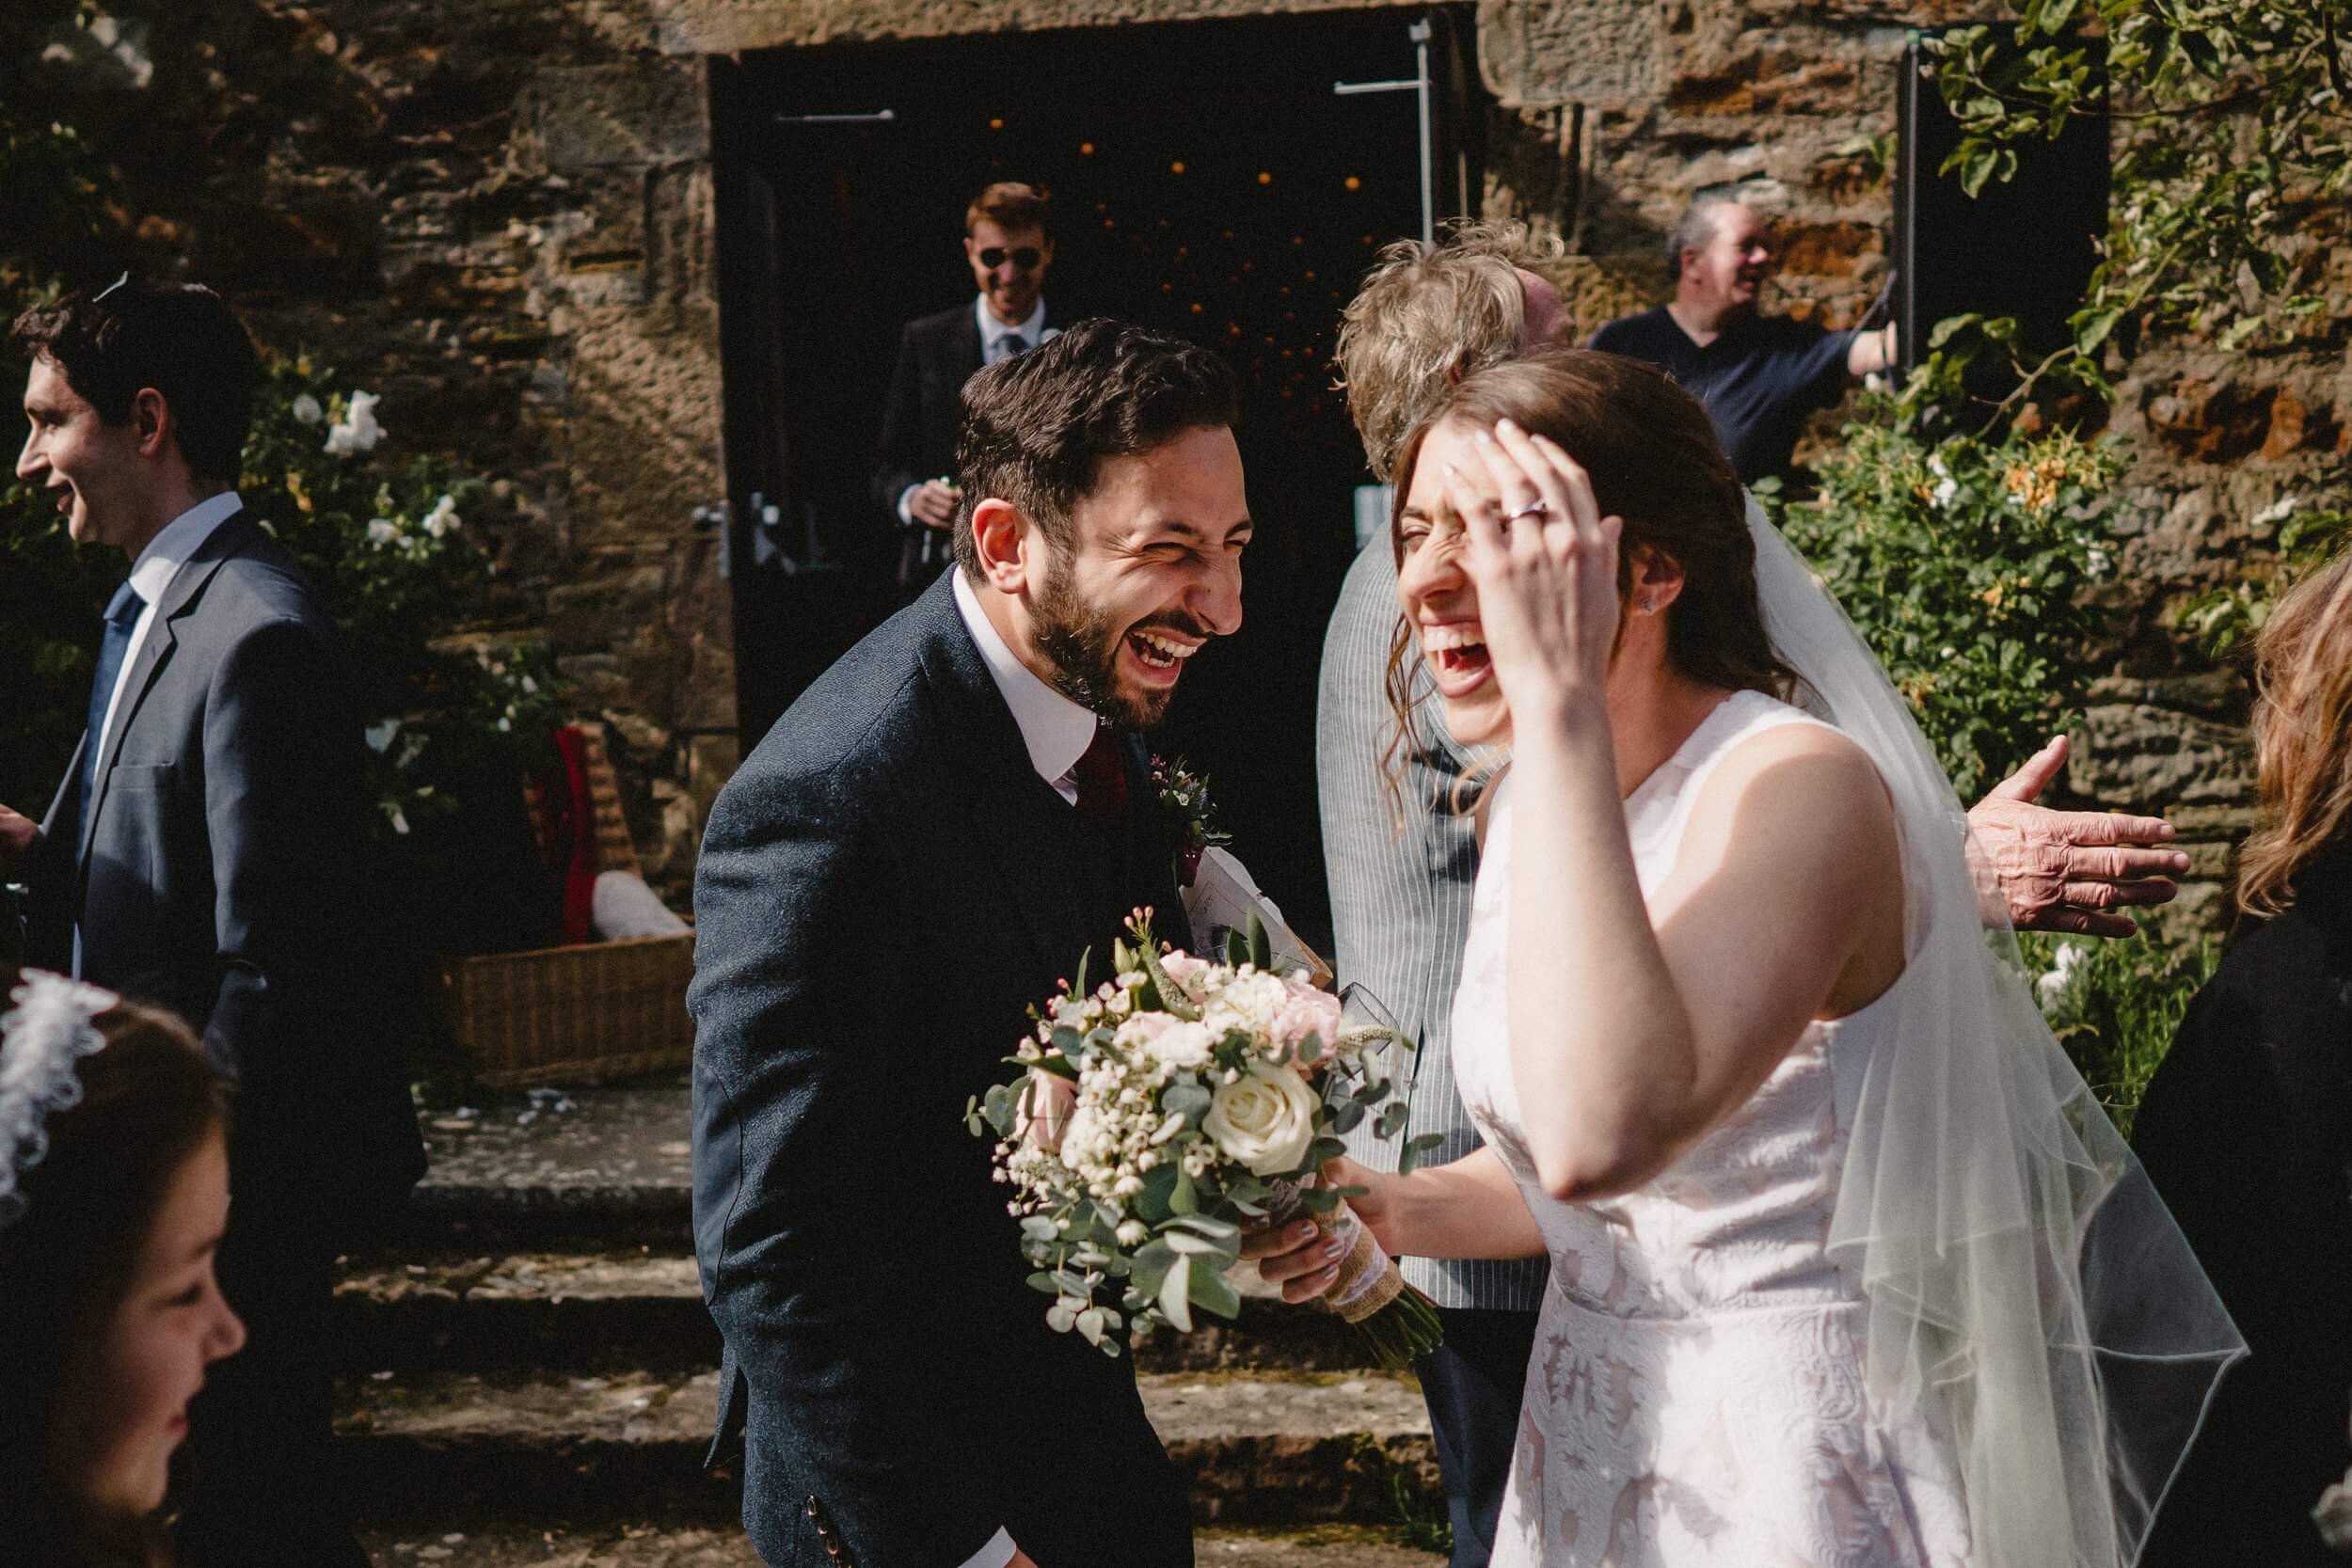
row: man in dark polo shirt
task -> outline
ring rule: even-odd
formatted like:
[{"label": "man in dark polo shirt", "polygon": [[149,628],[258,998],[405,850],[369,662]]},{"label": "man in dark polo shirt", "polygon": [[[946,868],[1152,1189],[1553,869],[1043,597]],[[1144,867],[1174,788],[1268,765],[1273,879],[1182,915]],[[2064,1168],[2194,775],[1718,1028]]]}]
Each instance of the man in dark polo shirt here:
[{"label": "man in dark polo shirt", "polygon": [[1815,324],[1758,314],[1756,303],[1774,260],[1770,226],[1757,213],[1733,199],[1718,198],[1693,204],[1669,237],[1669,260],[1677,277],[1676,298],[1665,306],[1606,325],[1592,340],[1591,347],[1645,360],[1667,371],[1706,405],[1743,483],[1788,473],[1794,446],[1810,413],[1840,402],[1849,379],[1884,369],[1894,359],[1894,327],[1833,332]]}]

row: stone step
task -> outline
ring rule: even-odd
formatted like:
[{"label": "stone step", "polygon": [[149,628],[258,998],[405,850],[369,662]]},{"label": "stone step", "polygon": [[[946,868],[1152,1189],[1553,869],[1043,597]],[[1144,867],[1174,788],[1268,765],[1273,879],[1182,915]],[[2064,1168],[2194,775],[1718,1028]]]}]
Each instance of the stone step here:
[{"label": "stone step", "polygon": [[[739,1490],[734,1479],[701,1467],[716,1416],[717,1372],[688,1375],[623,1374],[524,1376],[442,1372],[373,1374],[346,1381],[336,1422],[362,1518],[424,1522],[516,1516],[609,1520],[615,1511],[717,1526],[739,1517]],[[1188,1485],[1200,1524],[1293,1528],[1324,1523],[1390,1524],[1405,1506],[1437,1517],[1438,1477],[1425,1408],[1411,1378],[1383,1374],[1160,1374],[1142,1376],[1145,1408]]]},{"label": "stone step", "polygon": [[[342,1365],[355,1373],[386,1370],[692,1372],[716,1367],[721,1350],[691,1258],[643,1246],[624,1252],[441,1254],[415,1261],[380,1260],[348,1267],[335,1288]],[[1163,1333],[1136,1348],[1137,1366],[1153,1372],[1285,1370],[1336,1371],[1369,1366],[1359,1336],[1327,1312],[1281,1304],[1246,1265],[1232,1276],[1245,1296],[1242,1316],[1230,1325],[1206,1318],[1190,1336]]]},{"label": "stone step", "polygon": [[403,1250],[446,1250],[586,1245],[596,1250],[646,1245],[656,1251],[687,1252],[691,1246],[691,1094],[685,1077],[672,1073],[657,1080],[608,1086],[487,1092],[477,1104],[429,1109],[420,1117],[430,1161],[397,1241]]},{"label": "stone step", "polygon": [[[378,1568],[761,1568],[760,1560],[740,1529],[646,1523],[613,1523],[591,1528],[537,1528],[519,1523],[464,1531],[378,1529],[364,1533],[363,1542]],[[1409,1545],[1403,1530],[1359,1527],[1329,1527],[1309,1531],[1202,1530],[1195,1539],[1200,1568],[1439,1568],[1445,1557]]]}]

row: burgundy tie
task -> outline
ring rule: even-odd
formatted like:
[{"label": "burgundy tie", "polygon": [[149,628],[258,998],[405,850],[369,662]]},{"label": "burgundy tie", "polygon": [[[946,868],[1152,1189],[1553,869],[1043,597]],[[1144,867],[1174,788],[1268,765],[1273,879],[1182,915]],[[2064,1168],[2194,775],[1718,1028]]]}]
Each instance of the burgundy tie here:
[{"label": "burgundy tie", "polygon": [[1123,826],[1129,807],[1129,790],[1120,734],[1107,727],[1098,727],[1092,741],[1071,771],[1077,793],[1076,807],[1084,817],[1113,831]]}]

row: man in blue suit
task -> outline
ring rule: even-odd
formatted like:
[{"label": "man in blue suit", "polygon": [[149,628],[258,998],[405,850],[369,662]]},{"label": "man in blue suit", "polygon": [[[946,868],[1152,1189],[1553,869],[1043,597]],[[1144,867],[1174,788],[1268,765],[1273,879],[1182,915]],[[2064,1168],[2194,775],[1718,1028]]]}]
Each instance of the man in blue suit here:
[{"label": "man in blue suit", "polygon": [[1241,552],[1249,536],[1230,371],[1209,352],[1100,320],[978,372],[965,388],[954,569],[827,671],[764,738],[715,802],[698,865],[694,1093],[695,1238],[704,1291],[725,1344],[718,1452],[744,1447],[745,1524],[769,1564],[882,1568],[1184,1568],[1193,1561],[1185,1494],[1145,1418],[1130,1366],[1047,1325],[985,1144],[962,1125],[967,1098],[1000,1079],[1027,1016],[1092,951],[1096,974],[1127,911],[1151,905],[1164,939],[1187,940],[1172,870],[1175,832],[1159,811],[1136,730],[1159,720],[1192,654],[1240,626]]},{"label": "man in blue suit", "polygon": [[331,1363],[326,1334],[331,1260],[359,1225],[405,1193],[423,1168],[384,971],[386,944],[364,919],[386,896],[362,872],[368,840],[359,720],[329,619],[316,592],[233,490],[258,373],[253,345],[226,304],[210,289],[128,279],[20,316],[11,338],[32,360],[24,401],[30,430],[15,473],[54,499],[76,542],[120,548],[132,569],[108,608],[82,743],[40,825],[0,807],[0,871],[28,883],[27,960],[178,1010],[200,1030],[215,1065],[237,1088],[230,1157],[235,1207],[217,1258],[223,1290],[251,1329],[247,1350],[216,1369],[190,1414],[194,1489],[182,1502],[180,1555],[193,1568],[365,1568],[327,1475]]}]

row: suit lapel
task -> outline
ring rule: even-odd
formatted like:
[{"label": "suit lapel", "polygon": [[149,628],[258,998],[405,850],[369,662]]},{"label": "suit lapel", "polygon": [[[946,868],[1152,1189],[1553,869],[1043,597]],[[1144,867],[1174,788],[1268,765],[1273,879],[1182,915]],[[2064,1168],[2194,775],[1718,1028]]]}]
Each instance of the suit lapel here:
[{"label": "suit lapel", "polygon": [[1174,871],[1177,846],[1168,813],[1161,805],[1158,788],[1152,777],[1150,748],[1140,735],[1129,735],[1125,744],[1130,806],[1125,861],[1130,895],[1154,911],[1154,932],[1160,939],[1188,950],[1193,942]]},{"label": "suit lapel", "polygon": [[1086,836],[1075,812],[1036,771],[1019,729],[956,608],[949,576],[942,576],[918,602],[917,610],[930,622],[921,659],[939,719],[949,738],[949,754],[962,764],[963,789],[974,839],[999,874],[1005,895],[1030,936],[1041,974],[1057,976],[1072,975],[1080,954],[1100,935],[1090,929],[1096,911],[1115,901],[1109,866]]},{"label": "suit lapel", "polygon": [[975,310],[967,308],[957,316],[949,339],[950,351],[963,369],[965,379],[982,368],[983,347]]},{"label": "suit lapel", "polygon": [[246,546],[260,531],[249,513],[240,511],[216,527],[195,555],[180,568],[162,595],[137,657],[129,669],[106,735],[90,797],[85,803],[78,832],[77,863],[87,859],[117,758],[152,685],[177,648],[176,621],[193,611],[221,563]]}]

